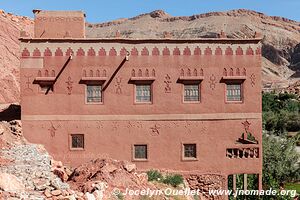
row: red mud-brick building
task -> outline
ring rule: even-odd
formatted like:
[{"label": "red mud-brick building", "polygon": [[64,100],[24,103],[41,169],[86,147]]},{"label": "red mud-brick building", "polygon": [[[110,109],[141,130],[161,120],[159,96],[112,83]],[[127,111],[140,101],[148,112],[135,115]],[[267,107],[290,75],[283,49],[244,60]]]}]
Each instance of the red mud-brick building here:
[{"label": "red mud-brick building", "polygon": [[85,15],[81,12],[43,11],[35,10],[35,29],[33,38],[21,37],[21,90],[22,124],[25,137],[31,142],[44,144],[47,150],[57,159],[74,166],[94,158],[106,156],[116,159],[133,161],[141,171],[154,168],[178,171],[191,174],[201,174],[206,177],[217,177],[221,185],[226,185],[228,175],[245,174],[257,174],[261,188],[262,160],[261,74],[261,44],[259,38],[237,39],[227,38],[222,32],[219,38],[181,39],[164,38],[160,39],[87,38],[85,36]]}]

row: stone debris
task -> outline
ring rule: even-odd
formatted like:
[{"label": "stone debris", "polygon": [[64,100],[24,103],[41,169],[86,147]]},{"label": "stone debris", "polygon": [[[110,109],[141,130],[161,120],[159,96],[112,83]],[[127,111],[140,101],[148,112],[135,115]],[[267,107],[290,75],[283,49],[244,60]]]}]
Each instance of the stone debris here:
[{"label": "stone debris", "polygon": [[93,160],[78,167],[74,170],[69,167],[64,166],[62,162],[53,160],[42,145],[32,144],[26,141],[22,134],[22,130],[20,121],[12,121],[8,122],[0,122],[0,200],[5,199],[11,200],[15,199],[42,200],[55,200],[59,199],[68,200],[104,200],[110,198],[115,199],[111,193],[114,188],[118,188],[122,191],[125,191],[125,188],[138,189],[155,188],[152,184],[147,181],[147,174],[143,173],[137,173],[135,164],[125,161],[118,161],[110,159],[99,159]]}]

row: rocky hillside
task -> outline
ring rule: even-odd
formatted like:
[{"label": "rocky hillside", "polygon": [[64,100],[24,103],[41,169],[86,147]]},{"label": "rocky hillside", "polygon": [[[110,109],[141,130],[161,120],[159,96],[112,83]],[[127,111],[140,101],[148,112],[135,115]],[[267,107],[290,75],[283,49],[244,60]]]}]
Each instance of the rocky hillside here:
[{"label": "rocky hillside", "polygon": [[263,75],[263,79],[264,83],[275,81],[280,86],[287,86],[289,77],[294,75],[296,69],[300,69],[300,64],[295,67],[294,61],[299,62],[299,45],[295,50],[298,54],[294,55],[294,48],[300,41],[300,22],[295,21],[280,17],[273,17],[254,11],[240,9],[226,12],[214,12],[190,16],[176,17],[171,16],[163,11],[159,10],[150,13],[127,19],[122,19],[100,24],[87,24],[87,37],[114,37],[117,31],[124,37],[129,38],[162,38],[165,31],[168,32],[175,38],[188,38],[211,37],[217,37],[217,34],[222,30],[226,33],[228,37],[235,38],[246,38],[253,37],[256,31],[263,34]]},{"label": "rocky hillside", "polygon": [[[174,17],[160,10],[130,18],[120,19],[109,22],[97,24],[87,24],[87,37],[115,37],[117,31],[124,38],[162,38],[165,32],[169,32],[173,38],[184,38],[215,37],[222,30],[226,33],[228,37],[237,38],[253,37],[254,33],[258,32],[262,33],[264,37],[263,42],[263,83],[265,84],[274,82],[278,87],[286,87],[291,82],[300,77],[300,72],[296,73],[297,69],[300,70],[300,45],[296,46],[300,41],[300,22],[295,21],[280,17],[273,17],[253,11],[240,9],[226,12],[215,12],[190,16]],[[0,86],[0,104],[15,102],[19,102],[19,46],[18,39],[20,30],[24,30],[31,34],[33,29],[33,21],[26,17],[15,16],[0,10]]]},{"label": "rocky hillside", "polygon": [[20,34],[20,29],[32,34],[33,29],[33,21],[26,17],[16,16],[12,14],[0,10],[0,72],[0,104],[16,102],[20,102],[19,92],[20,94],[20,89],[19,76],[20,78],[19,67],[20,64],[19,59],[19,43],[18,39]]}]

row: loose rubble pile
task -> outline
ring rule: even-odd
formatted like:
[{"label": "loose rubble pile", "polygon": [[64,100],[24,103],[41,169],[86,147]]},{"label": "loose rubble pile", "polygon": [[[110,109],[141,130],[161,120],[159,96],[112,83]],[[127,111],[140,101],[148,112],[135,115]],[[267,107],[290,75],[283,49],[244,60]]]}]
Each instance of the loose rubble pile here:
[{"label": "loose rubble pile", "polygon": [[[117,197],[112,192],[116,188],[123,192],[125,191],[125,188],[138,189],[155,188],[155,186],[147,181],[148,177],[145,173],[137,173],[135,164],[124,161],[118,161],[110,159],[97,159],[82,165],[74,170],[65,166],[59,161],[55,161],[47,152],[42,145],[28,143],[22,135],[21,122],[16,120],[8,122],[0,122],[0,200],[15,200],[19,199],[30,200],[54,199],[75,200],[95,200],[116,199]],[[125,199],[135,199],[131,197]]]}]

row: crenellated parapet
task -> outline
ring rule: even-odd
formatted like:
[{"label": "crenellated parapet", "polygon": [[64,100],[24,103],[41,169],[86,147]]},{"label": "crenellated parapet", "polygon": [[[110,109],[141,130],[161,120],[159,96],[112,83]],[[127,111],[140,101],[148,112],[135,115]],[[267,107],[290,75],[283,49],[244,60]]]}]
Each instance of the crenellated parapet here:
[{"label": "crenellated parapet", "polygon": [[90,43],[91,42],[77,41],[76,40],[72,43],[66,43],[62,44],[57,42],[46,42],[42,43],[38,42],[22,43],[21,57],[36,57],[59,56],[67,56],[71,55],[76,56],[125,56],[129,53],[132,56],[212,56],[252,56],[261,55],[261,46],[260,42],[246,43],[240,43],[218,42],[190,43],[176,42],[176,40],[167,43],[161,42],[149,42],[145,43],[138,40],[132,40],[125,42],[116,41],[112,40],[111,42],[102,41]]}]

